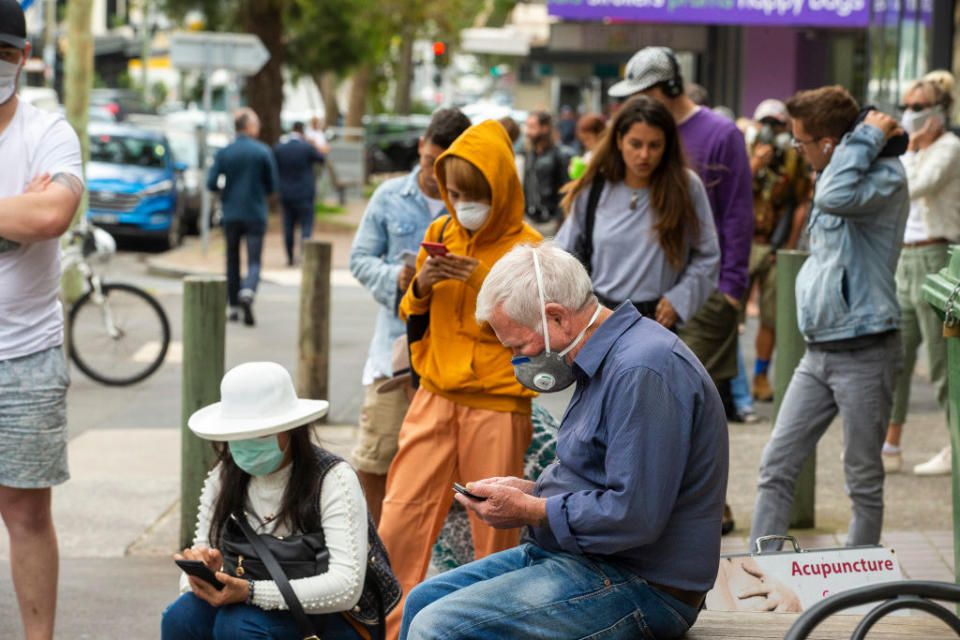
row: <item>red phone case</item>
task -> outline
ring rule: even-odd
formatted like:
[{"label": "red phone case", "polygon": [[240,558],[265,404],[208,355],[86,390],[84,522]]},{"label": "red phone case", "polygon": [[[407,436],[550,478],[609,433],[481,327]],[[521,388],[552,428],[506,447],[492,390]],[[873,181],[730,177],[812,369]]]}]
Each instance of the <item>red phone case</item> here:
[{"label": "red phone case", "polygon": [[420,244],[431,257],[440,257],[445,256],[448,252],[447,248],[443,243],[427,242],[425,241]]}]

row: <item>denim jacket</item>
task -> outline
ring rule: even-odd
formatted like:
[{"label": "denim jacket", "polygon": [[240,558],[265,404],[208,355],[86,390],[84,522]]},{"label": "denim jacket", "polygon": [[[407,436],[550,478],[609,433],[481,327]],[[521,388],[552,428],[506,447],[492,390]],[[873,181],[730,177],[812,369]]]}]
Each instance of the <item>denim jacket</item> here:
[{"label": "denim jacket", "polygon": [[828,165],[820,174],[808,223],[811,253],[798,274],[796,288],[799,328],[808,343],[842,340],[900,328],[900,311],[896,296],[894,275],[902,243],[904,227],[909,209],[909,197],[904,168],[898,158],[878,157],[887,139],[879,128],[862,123],[842,138]]},{"label": "denim jacket", "polygon": [[418,253],[427,228],[433,220],[429,211],[425,198],[418,185],[419,167],[406,176],[390,179],[377,188],[369,202],[354,239],[350,254],[349,263],[351,274],[369,290],[380,306],[376,327],[363,375],[363,384],[370,385],[375,378],[392,376],[391,356],[393,343],[405,332],[405,324],[397,316],[397,309],[402,292],[398,289],[397,282],[403,265],[402,254],[406,251]]}]

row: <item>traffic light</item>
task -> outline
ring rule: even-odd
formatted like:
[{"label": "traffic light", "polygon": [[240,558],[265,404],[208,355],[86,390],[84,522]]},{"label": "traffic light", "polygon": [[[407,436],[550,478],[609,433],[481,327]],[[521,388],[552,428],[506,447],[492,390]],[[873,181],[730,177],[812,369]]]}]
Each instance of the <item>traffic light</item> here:
[{"label": "traffic light", "polygon": [[444,43],[439,41],[434,42],[432,47],[433,49],[434,56],[438,57],[443,56],[446,50],[446,47]]}]

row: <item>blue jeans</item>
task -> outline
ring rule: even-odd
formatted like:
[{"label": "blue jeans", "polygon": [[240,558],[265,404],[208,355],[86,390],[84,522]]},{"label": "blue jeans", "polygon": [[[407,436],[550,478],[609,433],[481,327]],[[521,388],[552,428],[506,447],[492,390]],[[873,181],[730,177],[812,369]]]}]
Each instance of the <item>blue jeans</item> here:
[{"label": "blue jeans", "polygon": [[739,339],[738,338],[737,349],[737,366],[738,370],[737,375],[731,382],[731,390],[734,406],[737,411],[741,413],[754,413],[751,391],[748,382]]},{"label": "blue jeans", "polygon": [[299,223],[301,230],[301,239],[309,239],[312,235],[315,213],[315,206],[312,198],[303,198],[299,199],[282,199],[284,241],[289,265],[293,265],[295,250],[295,228]]},{"label": "blue jeans", "polygon": [[636,574],[609,562],[562,552],[549,552],[533,544],[525,543],[434,577],[413,589],[406,599],[399,640],[445,639],[469,638],[473,640],[515,638],[553,640],[557,638],[626,639],[665,639],[681,637],[696,619],[698,612],[693,608],[650,586]]},{"label": "blue jeans", "polygon": [[[252,605],[240,604],[229,605],[216,608],[189,592],[182,595],[165,610],[162,617],[161,640],[300,640],[303,636],[299,631],[291,614],[285,610],[264,610]],[[323,640],[357,640],[361,637],[341,613],[310,617],[322,617],[324,624],[322,635]]]},{"label": "blue jeans", "polygon": [[[245,221],[230,221],[223,224],[226,246],[226,269],[228,300],[230,306],[237,306],[239,302],[239,293],[242,288],[255,293],[259,284],[264,233],[264,227],[262,223],[252,223]],[[242,283],[240,277],[240,241],[245,238],[246,242],[248,263],[247,274]]]}]

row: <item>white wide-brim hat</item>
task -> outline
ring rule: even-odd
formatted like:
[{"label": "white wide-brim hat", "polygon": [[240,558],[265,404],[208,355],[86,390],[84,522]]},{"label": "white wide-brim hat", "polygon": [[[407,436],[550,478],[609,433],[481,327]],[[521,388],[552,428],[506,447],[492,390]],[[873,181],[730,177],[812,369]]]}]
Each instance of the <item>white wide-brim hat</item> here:
[{"label": "white wide-brim hat", "polygon": [[329,404],[326,400],[298,399],[291,376],[283,366],[272,362],[250,362],[236,366],[225,374],[221,383],[221,401],[207,406],[193,413],[188,420],[188,426],[198,437],[209,440],[228,441],[254,438],[286,431],[321,418],[328,412]]}]

